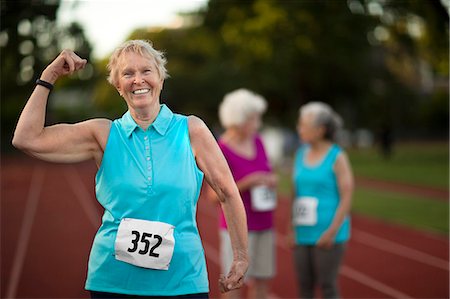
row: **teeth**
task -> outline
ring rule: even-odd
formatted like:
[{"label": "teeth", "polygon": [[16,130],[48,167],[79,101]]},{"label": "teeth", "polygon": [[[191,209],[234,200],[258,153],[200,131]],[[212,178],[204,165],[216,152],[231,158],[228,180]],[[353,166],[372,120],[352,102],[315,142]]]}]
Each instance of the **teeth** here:
[{"label": "teeth", "polygon": [[140,90],[136,90],[131,93],[135,94],[143,94],[149,92],[149,89],[138,89]]}]

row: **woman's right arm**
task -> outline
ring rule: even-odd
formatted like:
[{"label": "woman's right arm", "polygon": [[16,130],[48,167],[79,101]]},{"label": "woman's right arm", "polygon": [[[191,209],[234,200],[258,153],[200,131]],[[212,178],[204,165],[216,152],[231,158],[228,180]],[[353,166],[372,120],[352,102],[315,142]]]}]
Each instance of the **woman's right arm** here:
[{"label": "woman's right arm", "polygon": [[206,126],[203,121],[196,117],[189,117],[189,133],[191,138],[192,148],[199,168],[203,171],[206,180],[218,196],[226,220],[232,245],[233,255],[233,262],[227,276],[219,278],[219,289],[223,292],[239,288],[244,284],[244,276],[248,267],[248,254],[247,225],[245,209],[241,198],[232,176],[231,172],[223,155],[212,134]]},{"label": "woman's right arm", "polygon": [[[58,124],[45,127],[45,118],[47,102],[50,91],[45,87],[37,85],[27,102],[19,118],[14,134],[12,142],[15,147],[33,156],[43,160],[54,162],[62,162],[66,163],[77,162],[94,158],[98,164],[101,159],[104,145],[108,136],[111,121],[106,119],[94,119],[81,122],[74,124]],[[43,72],[40,78],[45,81],[54,84],[59,77],[71,74],[83,68],[87,61],[82,59],[73,52],[69,50],[64,50]]]}]

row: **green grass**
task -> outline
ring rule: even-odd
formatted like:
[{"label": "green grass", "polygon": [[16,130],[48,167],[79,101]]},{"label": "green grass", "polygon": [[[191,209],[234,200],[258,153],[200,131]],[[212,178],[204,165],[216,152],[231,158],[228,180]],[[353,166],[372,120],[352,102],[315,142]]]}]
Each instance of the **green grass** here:
[{"label": "green grass", "polygon": [[354,195],[352,210],[358,213],[386,220],[390,222],[397,223],[420,229],[444,234],[448,234],[449,230],[449,203],[441,201],[414,196],[368,189],[362,188],[357,188]]},{"label": "green grass", "polygon": [[[395,145],[394,153],[390,160],[385,160],[379,153],[376,148],[366,149],[347,149],[355,176],[363,176],[387,181],[408,183],[426,187],[434,187],[448,189],[449,183],[449,152],[448,143],[404,143]],[[395,223],[401,224],[420,229],[445,234],[449,234],[449,203],[408,194],[389,192],[364,188],[356,186],[352,211],[365,215]],[[279,192],[281,196],[289,196],[289,191],[291,187],[291,179],[289,171],[279,171]]]},{"label": "green grass", "polygon": [[396,144],[391,159],[387,160],[382,157],[377,149],[373,148],[367,149],[347,149],[355,176],[362,176],[385,180],[402,182],[431,187],[435,187],[448,189],[449,183],[449,150],[448,143],[443,142],[441,143],[410,143]]}]

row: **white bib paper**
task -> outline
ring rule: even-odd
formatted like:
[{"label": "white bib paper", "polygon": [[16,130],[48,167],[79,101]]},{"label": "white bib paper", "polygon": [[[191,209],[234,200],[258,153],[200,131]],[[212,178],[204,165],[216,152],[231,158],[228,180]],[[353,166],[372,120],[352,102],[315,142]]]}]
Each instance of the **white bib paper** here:
[{"label": "white bib paper", "polygon": [[115,243],[115,259],[129,263],[136,266],[153,269],[168,270],[172,257],[175,243],[174,234],[174,226],[163,222],[151,221],[129,218],[123,218],[119,226]]},{"label": "white bib paper", "polygon": [[271,211],[275,209],[276,205],[276,193],[273,189],[269,188],[265,185],[260,185],[253,187],[251,190],[251,198],[252,210],[260,212],[269,211]]},{"label": "white bib paper", "polygon": [[293,224],[296,225],[313,226],[317,224],[317,213],[318,199],[314,197],[301,197],[294,200],[293,215]]}]

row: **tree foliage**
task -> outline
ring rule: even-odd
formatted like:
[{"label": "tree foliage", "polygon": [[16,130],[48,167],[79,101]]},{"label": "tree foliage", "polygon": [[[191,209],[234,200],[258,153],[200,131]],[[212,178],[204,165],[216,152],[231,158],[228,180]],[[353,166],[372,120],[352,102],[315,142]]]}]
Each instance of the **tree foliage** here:
[{"label": "tree foliage", "polygon": [[[62,49],[67,48],[72,49],[82,56],[89,59],[92,48],[85,37],[83,29],[79,24],[73,23],[66,27],[56,26],[56,19],[59,1],[46,2],[29,0],[25,1],[5,1],[0,1],[1,9],[0,47],[1,51],[1,82],[2,150],[9,147],[15,123],[21,110],[34,87],[34,82],[48,63],[54,59]],[[76,80],[65,79],[60,81],[57,87],[71,86],[79,84]],[[87,79],[92,74],[81,73],[79,77]],[[57,116],[50,113],[49,118],[55,120]]]},{"label": "tree foliage", "polygon": [[[347,128],[353,129],[365,127],[375,131],[389,126],[405,137],[448,136],[448,53],[449,47],[448,12],[440,0],[356,0],[338,1],[318,0],[286,1],[264,0],[232,1],[210,0],[205,7],[195,12],[184,14],[185,26],[176,29],[164,28],[141,28],[134,31],[128,39],[150,39],[157,49],[165,51],[171,77],[165,81],[161,99],[177,112],[200,115],[210,126],[218,125],[217,108],[225,93],[241,87],[249,88],[261,94],[268,100],[269,108],[265,116],[267,122],[293,128],[299,106],[309,101],[317,100],[329,103],[343,116]],[[32,88],[35,76],[62,48],[71,47],[88,60],[91,48],[84,38],[83,28],[75,24],[68,28],[56,28],[55,23],[57,5],[39,5],[39,1],[24,1],[3,1],[0,38],[2,69],[2,124],[6,113],[8,123],[14,123],[19,111]],[[95,62],[93,75],[88,81],[93,87],[92,97],[99,111],[92,113],[113,118],[120,116],[126,109],[124,102],[106,79],[107,58]],[[58,84],[62,87],[76,86],[77,80],[66,80]],[[13,129],[6,126],[8,133]],[[81,82],[84,88],[88,82]]]},{"label": "tree foliage", "polygon": [[375,131],[382,127],[392,127],[403,135],[432,133],[438,136],[447,136],[448,126],[442,124],[448,121],[448,85],[439,86],[439,82],[448,82],[448,14],[440,1],[349,0],[345,1],[276,1],[270,0],[230,1],[210,0],[204,9],[187,16],[187,20],[197,20],[196,25],[174,29],[136,30],[129,38],[140,38],[153,40],[156,48],[165,50],[169,61],[168,67],[172,77],[164,83],[163,100],[179,111],[198,114],[211,124],[217,123],[217,108],[224,94],[236,88],[243,87],[249,88],[265,96],[270,105],[266,116],[268,121],[292,127],[296,120],[298,107],[308,101],[316,100],[328,102],[342,114],[348,128],[366,127]]}]

